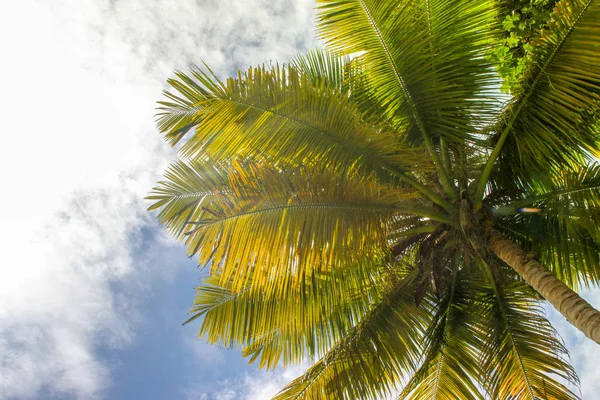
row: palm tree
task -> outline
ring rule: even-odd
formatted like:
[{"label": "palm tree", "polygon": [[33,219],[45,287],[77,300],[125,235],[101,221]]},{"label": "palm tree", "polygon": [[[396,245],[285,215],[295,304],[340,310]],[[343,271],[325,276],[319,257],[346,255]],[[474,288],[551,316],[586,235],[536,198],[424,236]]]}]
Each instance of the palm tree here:
[{"label": "palm tree", "polygon": [[208,67],[177,74],[161,104],[158,125],[172,146],[181,143],[180,156],[150,196],[162,224],[211,272],[196,294],[190,320],[203,317],[199,335],[223,346],[243,348],[243,354],[266,368],[319,359],[305,374],[287,385],[275,399],[370,399],[399,391],[401,399],[577,399],[568,386],[578,381],[562,343],[543,313],[544,298],[586,335],[600,344],[600,314],[576,293],[578,286],[597,286],[600,281],[600,175],[597,108],[600,92],[600,0],[560,0],[547,27],[533,43],[526,67],[510,97],[501,95],[494,62],[486,55],[498,36],[495,0],[431,1],[323,0],[319,2],[318,30],[329,51],[313,51],[284,65],[255,67],[222,82]]}]

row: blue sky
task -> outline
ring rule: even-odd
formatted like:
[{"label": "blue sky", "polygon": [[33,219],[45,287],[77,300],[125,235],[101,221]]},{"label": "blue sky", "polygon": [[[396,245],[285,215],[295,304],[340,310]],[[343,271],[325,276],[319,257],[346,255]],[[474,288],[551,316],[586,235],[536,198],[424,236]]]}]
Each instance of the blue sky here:
[{"label": "blue sky", "polygon": [[[238,350],[221,348],[197,339],[199,320],[182,327],[182,322],[186,320],[195,286],[206,272],[196,268],[195,260],[187,259],[184,247],[174,246],[168,249],[156,245],[155,233],[161,228],[155,225],[147,231],[138,251],[152,255],[151,262],[175,266],[174,274],[163,280],[153,281],[148,289],[142,296],[141,312],[146,316],[141,324],[135,341],[127,348],[107,351],[100,349],[100,353],[107,361],[117,366],[112,384],[106,393],[106,398],[117,399],[143,398],[148,399],[235,399],[247,396],[257,396],[259,391],[267,389],[270,393],[278,387],[270,386],[268,381],[273,379],[280,385],[284,383],[278,371],[266,373],[245,361]],[[247,387],[250,382],[255,385],[251,388]]]},{"label": "blue sky", "polygon": [[[185,250],[178,246],[168,250],[155,245],[155,239],[152,235],[153,230],[148,230],[147,240],[143,241],[138,251],[153,254],[153,262],[180,265],[168,279],[153,282],[147,292],[143,294],[140,310],[146,317],[140,325],[136,340],[124,349],[104,351],[100,348],[100,353],[108,362],[117,365],[111,387],[106,392],[107,397],[113,399],[129,399],[133,398],[156,399],[188,399],[239,398],[246,395],[245,380],[251,380],[266,383],[267,376],[260,376],[258,368],[247,364],[236,349],[225,349],[209,345],[203,340],[196,339],[199,321],[183,326],[194,291],[194,287],[204,273],[196,268],[194,261],[184,257]],[[269,373],[268,376],[278,377],[277,373]]]},{"label": "blue sky", "polygon": [[[3,189],[0,204],[3,214],[0,232],[3,259],[0,269],[0,399],[196,399],[201,400],[266,399],[302,371],[302,367],[266,374],[247,364],[236,352],[210,346],[196,339],[197,325],[181,326],[193,297],[193,288],[203,275],[185,255],[182,247],[169,239],[146,210],[148,204],[143,199],[174,155],[157,133],[153,123],[156,103],[167,79],[175,69],[184,69],[205,59],[220,76],[226,76],[239,67],[276,60],[283,61],[318,44],[313,37],[312,0],[202,0],[18,0],[5,6],[0,16],[0,46],[4,55],[0,68],[4,81],[0,105],[3,112],[3,141],[0,150]],[[600,349],[575,332],[559,316],[551,316],[566,341],[581,379],[584,398],[593,399],[600,387],[600,369],[596,368]],[[585,294],[599,308],[599,292]]]}]

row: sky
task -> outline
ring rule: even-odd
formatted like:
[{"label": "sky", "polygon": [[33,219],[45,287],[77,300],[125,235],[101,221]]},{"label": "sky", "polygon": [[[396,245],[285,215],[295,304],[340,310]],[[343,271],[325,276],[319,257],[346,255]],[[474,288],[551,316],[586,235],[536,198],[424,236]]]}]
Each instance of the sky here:
[{"label": "sky", "polygon": [[[196,338],[197,324],[181,327],[201,275],[194,261],[185,257],[183,247],[169,239],[146,208],[150,205],[143,199],[175,154],[158,134],[154,125],[155,104],[173,71],[206,61],[218,75],[225,77],[241,67],[272,61],[284,61],[319,44],[314,38],[312,0],[177,0],[18,0],[6,4],[0,16],[0,48],[4,49],[0,72],[4,80],[0,105],[3,112],[0,164],[2,175],[0,240],[2,252],[0,271],[0,399],[169,399],[200,400],[267,399],[303,371],[303,367],[266,373],[246,364],[239,353],[209,345]],[[596,368],[600,350],[550,309],[550,315],[571,352],[572,361],[581,376],[583,397],[591,400],[600,388],[600,369]],[[584,294],[596,307],[600,307],[599,291]]]}]

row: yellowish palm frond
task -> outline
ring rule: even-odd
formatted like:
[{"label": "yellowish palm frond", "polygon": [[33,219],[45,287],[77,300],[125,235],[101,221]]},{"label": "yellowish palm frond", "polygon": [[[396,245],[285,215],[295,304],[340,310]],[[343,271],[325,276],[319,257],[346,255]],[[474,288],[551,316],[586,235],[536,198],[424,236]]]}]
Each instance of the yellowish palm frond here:
[{"label": "yellowish palm frond", "polygon": [[291,382],[275,396],[274,400],[302,399],[315,400],[334,398],[339,399],[377,399],[383,394],[389,394],[393,392],[405,374],[414,369],[421,353],[421,339],[429,320],[428,315],[423,309],[415,306],[412,291],[416,269],[402,280],[388,286],[382,299],[373,305],[366,315],[320,360],[309,369],[305,374]]},{"label": "yellowish palm frond", "polygon": [[352,65],[352,58],[348,56],[340,55],[329,52],[323,49],[316,48],[311,50],[305,54],[298,55],[293,59],[291,64],[315,86],[324,84],[331,88],[336,89],[342,93],[347,93],[353,83],[351,77],[347,75],[353,70]]},{"label": "yellowish palm frond", "polygon": [[370,304],[380,297],[381,285],[390,278],[397,279],[402,272],[390,265],[383,265],[371,269],[368,276],[354,276],[352,268],[343,274],[333,272],[316,274],[299,290],[290,286],[277,293],[267,293],[251,284],[241,291],[234,291],[231,284],[221,286],[219,276],[209,277],[197,288],[193,306],[190,313],[194,314],[188,322],[203,317],[199,336],[207,338],[210,343],[218,343],[223,346],[242,348],[244,356],[250,356],[250,363],[259,360],[260,367],[275,368],[281,360],[284,367],[321,356],[339,340],[344,337],[345,333],[360,320],[368,309]]},{"label": "yellowish palm frond", "polygon": [[424,337],[425,349],[422,364],[404,388],[398,399],[416,400],[427,399],[443,400],[466,399],[484,399],[479,387],[483,379],[483,372],[480,364],[481,354],[481,338],[482,325],[480,317],[481,306],[477,294],[478,281],[473,278],[472,271],[463,268],[454,275],[453,281],[438,299],[431,297],[429,306],[433,319]]},{"label": "yellowish palm frond", "polygon": [[394,215],[409,214],[450,222],[448,217],[430,207],[423,206],[419,196],[402,188],[381,184],[373,177],[363,177],[355,172],[340,173],[313,168],[282,169],[273,167],[263,162],[236,162],[219,166],[209,162],[196,161],[189,164],[178,162],[167,172],[167,178],[148,198],[156,201],[154,208],[162,208],[158,219],[179,239],[185,238],[189,256],[198,255],[200,265],[210,264],[211,272],[220,274],[222,284],[233,281],[235,290],[242,290],[251,281],[268,291],[280,290],[290,280],[299,285],[311,278],[312,272],[378,264],[388,256],[388,223]]},{"label": "yellowish palm frond", "polygon": [[492,398],[522,400],[535,400],[539,399],[558,400],[580,399],[577,395],[566,387],[565,382],[577,387],[579,381],[573,368],[566,360],[567,350],[558,338],[555,330],[544,316],[544,312],[539,302],[532,298],[532,292],[523,282],[517,281],[507,282],[503,279],[501,283],[491,273],[486,293],[481,296],[488,308],[487,312],[481,314],[488,328],[488,339],[482,349],[485,356],[483,362],[486,377],[485,384]]},{"label": "yellowish palm frond", "polygon": [[190,123],[194,128],[194,133],[180,149],[183,158],[193,158],[201,153],[217,161],[238,157],[259,157],[276,159],[279,164],[293,166],[318,164],[324,168],[364,168],[367,173],[404,174],[407,169],[428,171],[431,167],[423,150],[402,148],[389,127],[372,120],[366,120],[353,101],[338,88],[299,73],[293,66],[251,68],[223,82],[203,69],[192,70],[190,76],[180,72],[168,82],[178,93],[165,92],[170,101],[161,102],[158,124],[159,128],[173,144],[178,142],[190,128]]}]

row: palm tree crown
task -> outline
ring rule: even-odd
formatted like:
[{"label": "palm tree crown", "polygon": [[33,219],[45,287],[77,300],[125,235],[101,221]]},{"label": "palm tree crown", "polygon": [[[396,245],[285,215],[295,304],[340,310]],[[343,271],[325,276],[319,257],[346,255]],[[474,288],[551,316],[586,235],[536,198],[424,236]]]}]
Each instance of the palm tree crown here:
[{"label": "palm tree crown", "polygon": [[211,274],[197,290],[190,320],[203,317],[199,335],[224,346],[242,348],[243,354],[267,369],[317,359],[314,366],[279,392],[275,399],[374,399],[397,392],[400,399],[576,399],[569,385],[577,385],[577,376],[567,361],[566,350],[542,311],[544,298],[590,338],[600,344],[600,313],[574,293],[580,285],[597,286],[600,281],[600,176],[597,108],[600,92],[600,0],[560,0],[548,24],[533,41],[510,97],[501,94],[496,62],[488,55],[500,36],[496,0],[427,1],[323,0],[318,1],[318,29],[328,51],[315,50],[284,65],[255,67],[222,82],[208,67],[177,74],[159,109],[158,127],[173,146],[184,139],[179,157],[150,196],[160,220],[176,239],[185,241],[189,256],[196,255]]}]

